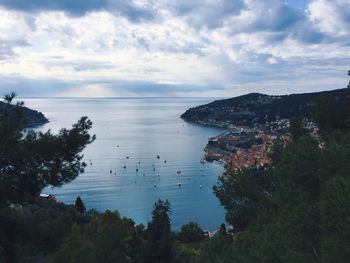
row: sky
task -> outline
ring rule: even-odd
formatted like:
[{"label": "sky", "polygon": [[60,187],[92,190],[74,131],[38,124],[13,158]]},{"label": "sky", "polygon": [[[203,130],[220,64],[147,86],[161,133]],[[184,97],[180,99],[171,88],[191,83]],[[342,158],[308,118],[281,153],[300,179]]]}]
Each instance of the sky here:
[{"label": "sky", "polygon": [[0,96],[14,90],[22,97],[80,97],[177,96],[230,97],[253,92],[272,94],[288,94],[345,88],[348,82],[347,72],[350,68],[350,0],[141,0],[0,0]]}]

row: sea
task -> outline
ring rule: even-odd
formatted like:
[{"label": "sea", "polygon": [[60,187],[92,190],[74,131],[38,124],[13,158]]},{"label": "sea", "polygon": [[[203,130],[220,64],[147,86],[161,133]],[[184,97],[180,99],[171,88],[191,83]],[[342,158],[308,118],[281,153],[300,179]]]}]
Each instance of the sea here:
[{"label": "sea", "polygon": [[223,165],[218,163],[200,163],[205,147],[210,137],[218,135],[222,130],[215,128],[201,126],[183,121],[180,117],[188,108],[208,103],[213,98],[29,98],[24,99],[26,106],[42,112],[51,121],[35,130],[45,131],[49,129],[54,133],[58,133],[61,128],[69,128],[82,116],[88,116],[93,122],[91,133],[96,135],[96,140],[83,150],[84,160],[88,165],[83,173],[78,176],[75,180],[60,187],[46,187],[42,193],[53,194],[62,202],[69,204],[74,204],[76,197],[80,196],[88,209],[95,209],[99,211],[110,210],[116,210],[124,217],[132,218],[137,224],[141,223],[145,225],[151,220],[151,213],[155,202],[160,199],[169,201],[171,205],[171,222],[173,230],[178,231],[182,225],[191,221],[196,222],[205,230],[213,230],[219,228],[220,224],[225,223],[225,212],[213,192],[213,187],[217,182],[224,169]]}]

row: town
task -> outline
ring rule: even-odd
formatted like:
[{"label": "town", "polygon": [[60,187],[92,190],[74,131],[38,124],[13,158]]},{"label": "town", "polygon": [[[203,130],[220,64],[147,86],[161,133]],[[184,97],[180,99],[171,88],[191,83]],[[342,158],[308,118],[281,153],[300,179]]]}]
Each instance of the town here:
[{"label": "town", "polygon": [[[287,131],[290,126],[290,120],[276,118],[276,121],[267,122],[263,125],[256,124],[253,128],[245,126],[232,126],[224,132],[215,137],[209,138],[208,143],[204,150],[205,154],[203,159],[206,161],[216,161],[224,164],[229,170],[234,172],[244,169],[266,169],[271,163],[271,155],[274,143],[278,138],[285,146],[290,139],[290,133]],[[309,131],[312,136],[317,139],[319,138],[319,130],[313,122],[307,119],[304,119],[304,128]]]}]

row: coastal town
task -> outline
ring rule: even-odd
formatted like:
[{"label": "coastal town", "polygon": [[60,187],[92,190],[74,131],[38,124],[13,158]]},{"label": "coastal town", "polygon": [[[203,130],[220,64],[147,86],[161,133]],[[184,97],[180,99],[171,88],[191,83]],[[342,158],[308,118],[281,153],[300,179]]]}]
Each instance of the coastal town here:
[{"label": "coastal town", "polygon": [[[205,161],[216,161],[225,164],[228,170],[232,172],[239,171],[243,169],[266,169],[271,163],[271,155],[274,143],[278,138],[285,146],[291,138],[288,128],[290,127],[290,123],[289,119],[281,119],[277,118],[276,121],[266,122],[265,125],[255,125],[254,127],[240,126],[233,126],[231,123],[224,132],[215,137],[209,138],[208,143],[204,150],[205,152],[203,159]],[[311,135],[317,139],[319,136],[319,130],[313,122],[306,119],[304,122],[304,128],[309,131]]]}]

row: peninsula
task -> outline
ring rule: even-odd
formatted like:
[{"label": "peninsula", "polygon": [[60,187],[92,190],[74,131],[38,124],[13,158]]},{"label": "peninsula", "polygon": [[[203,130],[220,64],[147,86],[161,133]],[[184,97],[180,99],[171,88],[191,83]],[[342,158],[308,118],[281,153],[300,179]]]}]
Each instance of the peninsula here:
[{"label": "peninsula", "polygon": [[31,109],[27,107],[14,105],[5,103],[0,101],[0,114],[4,111],[6,107],[9,107],[10,111],[9,110],[10,114],[15,114],[15,107],[20,107],[21,111],[23,112],[23,116],[25,121],[25,127],[27,128],[39,126],[48,123],[49,121],[44,115],[44,114],[38,111]]},{"label": "peninsula", "polygon": [[224,163],[230,171],[235,171],[245,169],[264,169],[271,164],[270,154],[275,140],[278,139],[286,144],[290,138],[289,130],[291,118],[299,118],[302,122],[303,128],[309,132],[314,138],[319,139],[319,130],[316,124],[312,120],[312,109],[318,99],[326,96],[334,98],[338,103],[350,97],[350,88],[330,91],[311,93],[275,96],[257,93],[253,93],[229,99],[218,100],[208,104],[192,108],[183,113],[181,118],[187,121],[203,125],[224,128],[225,131],[217,136],[209,139],[207,144],[204,150],[205,154],[202,161],[218,161]]},{"label": "peninsula", "polygon": [[257,93],[252,93],[245,95],[227,99],[219,100],[189,109],[180,117],[186,121],[204,125],[222,128],[248,127],[252,128],[257,127],[264,129],[268,126],[273,125],[278,121],[299,117],[304,118],[309,118],[313,107],[317,99],[321,97],[328,96],[335,97],[336,100],[341,100],[350,97],[350,88],[311,93],[284,95],[269,95]]}]

